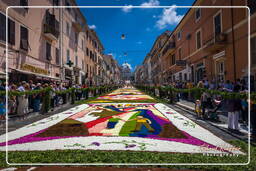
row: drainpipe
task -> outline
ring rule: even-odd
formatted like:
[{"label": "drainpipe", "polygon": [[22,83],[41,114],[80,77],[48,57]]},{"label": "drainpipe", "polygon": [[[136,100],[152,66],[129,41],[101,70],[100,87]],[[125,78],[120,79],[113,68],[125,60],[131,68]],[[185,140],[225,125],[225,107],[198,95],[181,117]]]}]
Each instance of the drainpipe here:
[{"label": "drainpipe", "polygon": [[[235,82],[237,77],[236,76],[236,55],[235,46],[235,42],[234,27],[234,12],[233,10],[235,9],[231,8],[231,17],[232,27],[232,43],[233,57],[233,68],[234,76],[234,80]],[[231,7],[233,6],[233,0],[230,0],[231,4]]]}]

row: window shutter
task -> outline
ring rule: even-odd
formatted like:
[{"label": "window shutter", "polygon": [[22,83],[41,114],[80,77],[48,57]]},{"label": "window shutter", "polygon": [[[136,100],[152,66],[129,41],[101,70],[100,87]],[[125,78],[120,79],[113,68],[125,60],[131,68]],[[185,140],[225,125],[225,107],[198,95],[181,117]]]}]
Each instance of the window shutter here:
[{"label": "window shutter", "polygon": [[47,42],[46,43],[46,58],[49,62],[52,58],[51,55],[51,44]]},{"label": "window shutter", "polygon": [[15,45],[15,22],[9,19],[8,20],[8,29],[9,27],[8,34],[8,43],[12,44],[10,45]]},{"label": "window shutter", "polygon": [[21,29],[20,32],[21,33],[20,38],[21,38],[20,43],[20,48],[27,51],[29,46],[28,41],[28,29],[22,26],[19,28]]},{"label": "window shutter", "polygon": [[6,41],[6,19],[5,14],[4,16],[1,12],[0,14],[0,40],[5,41]]}]

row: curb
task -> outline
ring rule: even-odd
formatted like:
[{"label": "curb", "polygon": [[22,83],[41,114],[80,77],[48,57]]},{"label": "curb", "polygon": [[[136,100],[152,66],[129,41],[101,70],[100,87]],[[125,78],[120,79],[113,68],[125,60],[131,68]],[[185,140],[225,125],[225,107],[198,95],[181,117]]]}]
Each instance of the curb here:
[{"label": "curb", "polygon": [[173,104],[182,108],[186,108],[184,109],[188,110],[192,112],[195,112],[194,108],[190,107],[191,106],[184,105],[180,103],[175,103],[177,104]]}]

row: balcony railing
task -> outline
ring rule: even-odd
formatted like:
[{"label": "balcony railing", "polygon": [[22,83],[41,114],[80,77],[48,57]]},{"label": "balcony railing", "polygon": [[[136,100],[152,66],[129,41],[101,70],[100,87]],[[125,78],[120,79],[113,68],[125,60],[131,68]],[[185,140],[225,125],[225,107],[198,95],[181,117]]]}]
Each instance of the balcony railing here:
[{"label": "balcony railing", "polygon": [[76,32],[81,32],[82,31],[84,26],[82,25],[84,24],[82,24],[77,21],[73,22],[72,23],[73,27],[78,31]]},{"label": "balcony railing", "polygon": [[175,42],[169,42],[165,48],[164,49],[162,53],[163,56],[168,50],[171,50],[175,48]]},{"label": "balcony railing", "polygon": [[44,25],[44,32],[47,37],[51,39],[55,39],[54,40],[58,39],[60,33],[59,30],[59,23],[56,19],[54,14],[50,14],[47,10],[46,15],[46,19]]},{"label": "balcony railing", "polygon": [[227,45],[227,34],[221,33],[219,34],[214,37],[213,37],[204,43],[205,47],[206,45],[205,50],[208,51],[214,51],[218,50],[222,48],[226,45]]}]

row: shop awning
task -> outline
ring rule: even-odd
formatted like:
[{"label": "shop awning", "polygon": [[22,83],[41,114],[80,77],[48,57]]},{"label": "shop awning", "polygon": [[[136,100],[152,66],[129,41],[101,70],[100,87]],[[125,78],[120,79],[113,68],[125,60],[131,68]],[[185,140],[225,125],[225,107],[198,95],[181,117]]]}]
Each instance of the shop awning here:
[{"label": "shop awning", "polygon": [[60,78],[56,77],[54,77],[46,75],[35,73],[28,71],[27,71],[16,69],[13,70],[26,74],[34,75],[40,77],[42,77],[55,80],[60,80]]}]

